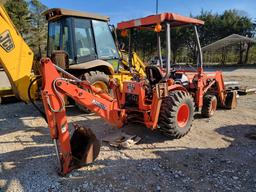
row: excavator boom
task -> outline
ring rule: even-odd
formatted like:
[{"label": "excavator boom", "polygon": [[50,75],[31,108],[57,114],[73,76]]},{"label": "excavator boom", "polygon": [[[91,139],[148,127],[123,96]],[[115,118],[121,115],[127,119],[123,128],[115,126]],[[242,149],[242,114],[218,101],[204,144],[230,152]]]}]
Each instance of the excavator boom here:
[{"label": "excavator boom", "polygon": [[31,72],[33,61],[34,55],[32,51],[22,37],[12,22],[6,11],[2,5],[0,5],[0,63],[5,71],[10,82],[12,87],[13,92],[17,97],[26,102],[29,101],[28,93],[28,89],[30,84],[30,82],[33,78],[33,74]]}]

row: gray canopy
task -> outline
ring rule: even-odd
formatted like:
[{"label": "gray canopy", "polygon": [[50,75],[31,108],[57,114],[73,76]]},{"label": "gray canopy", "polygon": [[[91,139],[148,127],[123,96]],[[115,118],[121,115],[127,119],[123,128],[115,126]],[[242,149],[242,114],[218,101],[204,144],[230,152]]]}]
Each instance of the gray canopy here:
[{"label": "gray canopy", "polygon": [[214,51],[230,45],[236,44],[241,42],[246,43],[250,43],[248,42],[255,43],[256,43],[256,39],[250,38],[236,34],[232,34],[232,35],[226,37],[210,44],[202,48],[202,51],[206,52],[207,51]]}]

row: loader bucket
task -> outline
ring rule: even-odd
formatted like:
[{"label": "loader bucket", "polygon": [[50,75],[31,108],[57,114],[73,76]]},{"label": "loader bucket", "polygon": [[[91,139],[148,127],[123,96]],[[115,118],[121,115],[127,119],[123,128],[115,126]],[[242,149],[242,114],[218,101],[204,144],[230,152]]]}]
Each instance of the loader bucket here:
[{"label": "loader bucket", "polygon": [[100,150],[100,143],[91,129],[79,126],[76,126],[70,142],[71,144],[71,148],[73,160],[73,166],[76,167],[80,167],[87,164],[91,163],[96,159],[99,154]]},{"label": "loader bucket", "polygon": [[237,91],[229,91],[231,92],[227,92],[227,95],[225,101],[225,107],[228,109],[232,109],[236,108],[237,104]]}]

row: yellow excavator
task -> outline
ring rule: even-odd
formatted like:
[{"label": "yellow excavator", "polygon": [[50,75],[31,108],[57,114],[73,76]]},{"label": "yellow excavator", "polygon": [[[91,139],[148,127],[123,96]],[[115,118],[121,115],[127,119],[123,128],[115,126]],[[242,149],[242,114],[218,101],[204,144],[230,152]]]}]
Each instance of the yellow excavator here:
[{"label": "yellow excavator", "polygon": [[[51,58],[57,65],[63,63],[62,60],[65,59],[65,65],[59,66],[80,79],[85,79],[95,86],[100,88],[107,92],[109,79],[116,78],[122,86],[122,81],[133,78],[130,72],[131,67],[135,73],[141,76],[145,75],[144,71],[145,65],[138,56],[134,53],[130,63],[127,56],[124,52],[119,51],[116,44],[109,25],[109,17],[95,14],[68,10],[58,8],[50,9],[43,13],[48,21],[48,29],[47,56]],[[12,91],[16,97],[25,102],[38,98],[38,90],[37,77],[41,74],[36,74],[36,70],[32,70],[33,64],[34,54],[15,27],[3,6],[0,4],[0,62],[11,84]],[[0,97],[5,95],[9,90],[0,90]],[[60,57],[64,51],[67,54],[65,58]],[[132,65],[130,67],[128,63]]]},{"label": "yellow excavator", "polygon": [[[27,95],[29,85],[31,81],[36,77],[32,72],[32,68],[34,55],[32,51],[23,39],[20,34],[17,30],[12,22],[3,6],[0,6],[0,44],[1,48],[0,49],[0,63],[6,73],[9,80],[11,84],[13,93],[20,99],[24,101],[29,101],[28,94]],[[0,97],[6,94],[7,90],[2,90]],[[35,91],[32,97],[35,97]]]}]

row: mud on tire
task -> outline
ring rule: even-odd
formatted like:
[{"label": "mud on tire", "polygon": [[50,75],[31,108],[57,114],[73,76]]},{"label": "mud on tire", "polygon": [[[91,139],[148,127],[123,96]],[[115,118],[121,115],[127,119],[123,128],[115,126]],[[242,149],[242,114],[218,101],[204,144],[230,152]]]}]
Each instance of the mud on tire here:
[{"label": "mud on tire", "polygon": [[192,96],[188,93],[184,91],[171,91],[167,97],[163,99],[160,111],[158,123],[160,127],[160,131],[164,133],[164,134],[173,138],[180,138],[187,134],[191,128],[194,114],[194,102]]},{"label": "mud on tire", "polygon": [[97,71],[92,71],[85,73],[79,78],[82,80],[86,80],[90,82],[92,84],[96,83],[97,82],[101,82],[108,86],[109,80],[109,76],[104,73],[105,72]]}]

